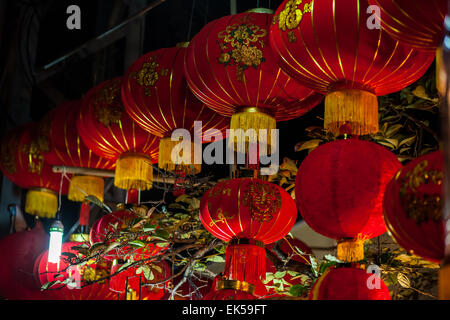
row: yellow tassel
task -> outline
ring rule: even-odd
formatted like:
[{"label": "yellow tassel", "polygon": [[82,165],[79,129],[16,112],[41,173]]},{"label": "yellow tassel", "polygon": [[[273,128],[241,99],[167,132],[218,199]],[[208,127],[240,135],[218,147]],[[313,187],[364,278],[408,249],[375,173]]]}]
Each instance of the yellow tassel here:
[{"label": "yellow tassel", "polygon": [[[176,158],[172,160],[172,151],[175,146],[179,145],[182,141],[172,141],[170,137],[165,137],[160,140],[159,151],[158,168],[168,171],[175,171],[179,170],[183,171],[187,174],[196,174],[201,172],[201,164],[194,164],[194,144],[192,141],[189,147],[191,155],[189,160],[185,158],[183,162],[183,152],[185,152],[181,149],[175,154]],[[181,164],[176,164],[176,162],[181,162]]]},{"label": "yellow tassel", "polygon": [[56,192],[43,188],[38,189],[29,189],[26,195],[25,212],[43,218],[55,218],[58,208],[58,198]]},{"label": "yellow tassel", "polygon": [[104,182],[103,178],[99,177],[91,176],[75,176],[71,179],[68,194],[68,199],[72,201],[79,202],[83,202],[87,195],[92,195],[96,197],[103,202],[104,196]]},{"label": "yellow tassel", "polygon": [[337,248],[337,258],[342,261],[347,262],[355,262],[360,261],[364,259],[364,239],[352,239],[350,240],[343,240],[338,243]]},{"label": "yellow tassel", "polygon": [[150,157],[144,154],[126,153],[118,158],[116,162],[114,185],[119,188],[128,190],[129,189],[148,190],[152,188],[153,176],[153,170],[152,161]]},{"label": "yellow tassel", "polygon": [[[257,143],[261,143],[271,147],[271,130],[276,128],[276,119],[270,115],[261,111],[257,108],[246,108],[237,112],[231,117],[230,128],[233,130],[242,129],[243,133],[242,135],[230,134],[229,141],[229,147],[232,148],[234,143],[235,151],[244,152],[244,151],[238,147],[245,148],[245,153],[248,153],[248,142]],[[245,134],[248,129],[254,129],[256,135],[250,138],[250,136]],[[259,129],[266,129],[268,134],[260,134]]]},{"label": "yellow tassel", "polygon": [[73,242],[89,242],[90,240],[90,236],[89,234],[77,233],[73,233],[70,237],[70,241]]},{"label": "yellow tassel", "polygon": [[343,134],[340,129],[344,126],[351,128],[351,132],[343,132],[358,135],[364,135],[378,132],[379,128],[378,105],[377,96],[367,91],[359,90],[341,90],[328,93],[325,99],[325,114],[324,125],[325,129],[331,132],[336,136]]},{"label": "yellow tassel", "polygon": [[442,266],[439,271],[438,290],[438,296],[439,300],[450,300],[450,264],[449,264]]},{"label": "yellow tassel", "polygon": [[436,87],[440,96],[443,97],[445,96],[446,88],[447,77],[445,69],[446,68],[442,68],[443,64],[442,62],[443,56],[443,48],[442,46],[436,49]]}]

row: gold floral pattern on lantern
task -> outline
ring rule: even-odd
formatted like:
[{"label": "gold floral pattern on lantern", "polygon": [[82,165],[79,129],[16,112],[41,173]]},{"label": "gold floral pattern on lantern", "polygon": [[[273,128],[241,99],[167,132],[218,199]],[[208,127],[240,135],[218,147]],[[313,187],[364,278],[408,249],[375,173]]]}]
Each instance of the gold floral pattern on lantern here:
[{"label": "gold floral pattern on lantern", "polygon": [[431,220],[435,222],[441,221],[442,217],[442,204],[440,194],[419,194],[419,188],[425,185],[442,185],[443,179],[443,172],[438,170],[427,170],[429,164],[427,160],[424,160],[416,165],[416,166],[412,171],[407,173],[401,180],[400,196],[402,200],[402,206],[407,213],[407,217],[413,219],[418,224]]},{"label": "gold floral pattern on lantern", "polygon": [[211,226],[212,226],[220,222],[221,223],[227,223],[227,219],[229,218],[230,219],[234,218],[235,215],[233,215],[227,212],[224,213],[221,207],[216,211],[218,219],[214,220],[214,219],[208,224]]},{"label": "gold floral pattern on lantern", "polygon": [[4,143],[1,145],[0,154],[1,160],[0,160],[4,169],[5,169],[7,173],[12,174],[16,173],[17,168],[16,165],[16,153],[18,146],[18,140],[16,135],[15,135],[7,142],[9,143]]},{"label": "gold floral pattern on lantern", "polygon": [[145,87],[144,92],[146,96],[151,96],[150,87],[153,87],[158,81],[160,76],[167,76],[169,72],[167,68],[161,68],[158,74],[158,70],[159,66],[160,66],[155,57],[150,57],[149,61],[143,64],[139,71],[131,74],[131,77],[135,79],[138,84]]},{"label": "gold floral pattern on lantern", "polygon": [[284,9],[280,13],[278,19],[279,27],[282,31],[286,31],[288,29],[295,29],[300,23],[305,13],[311,13],[312,6],[312,2],[310,3],[305,3],[302,11],[299,7],[303,2],[303,0],[291,0],[286,3]]},{"label": "gold floral pattern on lantern", "polygon": [[120,91],[121,82],[120,79],[115,79],[117,80],[112,81],[110,85],[104,88],[97,96],[94,102],[94,112],[96,117],[98,121],[107,127],[111,126],[113,124],[119,124],[122,117],[123,107],[121,100]]},{"label": "gold floral pattern on lantern", "polygon": [[226,27],[224,31],[219,32],[218,37],[219,39],[223,39],[223,43],[218,43],[222,52],[218,58],[218,62],[226,66],[231,65],[235,65],[237,69],[236,70],[237,79],[242,82],[244,81],[244,71],[250,67],[257,68],[261,63],[265,61],[262,51],[265,45],[263,40],[261,38],[267,37],[267,30],[263,29],[256,25],[243,23],[244,24],[234,24]]},{"label": "gold floral pattern on lantern", "polygon": [[244,195],[242,201],[242,205],[250,208],[251,214],[251,219],[256,220],[259,222],[270,222],[275,214],[281,209],[281,195],[279,191],[271,186],[267,184],[261,184],[256,182],[248,185],[247,189],[242,191]]},{"label": "gold floral pattern on lantern", "polygon": [[35,140],[34,139],[29,143],[31,144],[27,144],[23,145],[23,147],[22,152],[26,154],[28,159],[28,171],[32,173],[41,174],[44,163],[44,159],[42,155],[39,143]]}]

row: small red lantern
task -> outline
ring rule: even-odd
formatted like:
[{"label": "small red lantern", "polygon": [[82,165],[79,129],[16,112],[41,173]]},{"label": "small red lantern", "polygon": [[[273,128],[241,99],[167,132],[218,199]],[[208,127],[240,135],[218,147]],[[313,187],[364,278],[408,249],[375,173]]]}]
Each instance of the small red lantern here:
[{"label": "small red lantern", "polygon": [[[110,278],[110,290],[118,295],[118,299],[133,300],[159,300],[164,296],[165,292],[164,289],[168,282],[164,282],[161,284],[156,284],[169,278],[171,274],[170,268],[166,262],[162,260],[163,261],[147,263],[146,266],[153,275],[153,280],[147,280],[142,272],[137,274],[139,267],[129,267]],[[111,275],[117,272],[121,265],[115,261],[111,269]],[[126,296],[124,295],[126,291]]]},{"label": "small red lantern", "polygon": [[339,268],[329,268],[316,282],[310,292],[309,300],[392,300],[388,289],[384,282],[375,274],[369,273],[365,270],[351,267],[352,268],[343,267]]},{"label": "small red lantern", "polygon": [[67,242],[62,244],[62,255],[59,263],[54,263],[48,262],[48,251],[43,252],[36,260],[34,267],[34,273],[37,287],[39,288],[46,283],[58,280],[62,282],[69,277],[73,279],[72,283],[67,285],[59,283],[55,284],[45,291],[54,299],[61,300],[115,300],[115,295],[110,292],[107,280],[97,282],[87,285],[87,281],[92,281],[101,279],[108,275],[108,266],[104,263],[95,263],[94,259],[85,265],[81,266],[77,265],[73,266],[70,265],[71,258],[64,255],[66,253],[78,256],[78,252],[73,247],[80,245],[80,242]]},{"label": "small red lantern", "polygon": [[152,187],[153,171],[152,163],[157,162],[157,151],[159,139],[140,128],[129,116],[126,112],[121,100],[120,90],[121,86],[121,77],[103,82],[92,89],[83,97],[77,125],[78,133],[87,147],[99,156],[112,161],[116,164],[114,183],[116,187],[124,189],[134,189],[147,190]]},{"label": "small red lantern", "polygon": [[312,229],[321,234],[339,241],[337,255],[340,260],[351,262],[362,260],[364,256],[363,240],[369,239],[380,235],[387,231],[384,223],[382,203],[386,187],[388,183],[401,167],[401,165],[396,156],[380,145],[370,142],[354,139],[346,139],[327,143],[320,146],[309,154],[302,163],[297,174],[295,191],[298,208],[304,220]]},{"label": "small red lantern", "polygon": [[229,243],[226,251],[225,274],[226,279],[243,281],[253,284],[259,283],[265,276],[265,252],[264,245],[274,242],[282,238],[290,231],[296,220],[297,212],[294,200],[284,189],[274,184],[254,178],[239,178],[218,183],[203,195],[200,206],[200,218],[205,228],[216,237]]},{"label": "small red lantern", "polygon": [[[209,107],[220,114],[231,118],[230,129],[255,130],[259,141],[271,145],[271,129],[276,129],[276,121],[285,121],[301,116],[318,104],[324,98],[312,90],[302,86],[284,73],[277,64],[276,56],[270,47],[268,34],[273,15],[271,10],[257,9],[253,11],[227,16],[210,22],[193,38],[188,47],[185,59],[185,75],[192,92]],[[260,135],[259,128],[268,130],[267,136]]]},{"label": "small red lantern", "polygon": [[[107,239],[108,234],[118,234],[120,230],[130,226],[133,220],[137,218],[136,214],[127,210],[123,210],[121,211],[116,211],[105,215],[96,221],[93,225],[90,232],[90,240],[92,244],[103,242],[110,243]],[[156,255],[161,251],[167,249],[168,246],[162,247],[154,243],[148,243],[143,247],[137,248],[130,245],[121,245],[102,256],[104,259],[111,260],[117,259],[124,260],[132,257],[136,260],[148,259]],[[144,242],[148,237],[143,236],[138,238]]]},{"label": "small red lantern", "polygon": [[[159,148],[159,157],[158,164],[161,169],[172,171],[177,169],[192,173],[198,173],[201,169],[201,163],[195,163],[194,158],[195,145],[191,140],[189,145],[191,156],[188,163],[176,165],[171,157],[173,148],[181,142],[171,140],[171,135],[175,129],[187,129],[192,134],[200,135],[200,140],[196,143],[202,143],[202,138],[206,141],[210,141],[211,136],[210,129],[216,129],[223,134],[228,126],[228,120],[209,109],[193,95],[187,85],[184,73],[184,59],[186,47],[165,48],[150,52],[139,58],[127,71],[122,86],[122,96],[126,110],[133,120],[144,129],[156,136],[161,137]],[[194,128],[194,121],[201,121],[201,129],[203,134]],[[178,160],[182,160],[184,156],[180,156]]]},{"label": "small red lantern", "polygon": [[253,294],[255,288],[252,284],[245,282],[234,280],[219,280],[215,289],[214,289],[201,300],[255,300],[256,298]]},{"label": "small red lantern", "polygon": [[270,40],[272,48],[279,58],[279,63],[283,70],[302,84],[321,93],[326,94],[324,127],[336,135],[347,133],[362,135],[378,132],[378,106],[377,97],[398,91],[417,81],[427,70],[433,61],[434,54],[415,50],[394,40],[383,29],[369,28],[367,24],[368,16],[366,12],[368,5],[367,0],[323,0],[319,1],[307,0],[302,1],[292,0],[285,0],[276,11],[270,31]]},{"label": "small red lantern", "polygon": [[46,294],[40,292],[39,288],[35,287],[34,279],[32,275],[34,262],[41,252],[47,248],[49,239],[45,232],[41,222],[37,221],[35,227],[30,231],[24,231],[11,234],[0,239],[0,250],[1,254],[0,265],[0,296],[5,299],[18,300],[38,300],[47,298]]},{"label": "small red lantern", "polygon": [[58,193],[66,194],[68,190],[68,183],[64,178],[61,182],[61,175],[53,172],[51,166],[44,162],[43,152],[49,148],[47,139],[43,138],[39,133],[37,122],[17,128],[3,141],[1,151],[1,164],[2,172],[14,183],[20,187],[28,190],[26,197],[25,212],[45,218],[54,218],[58,209]]},{"label": "small red lantern", "polygon": [[411,161],[392,179],[387,188],[384,198],[384,217],[388,229],[394,238],[403,248],[431,261],[440,263],[444,257],[444,225],[442,219],[442,194],[443,172],[443,155],[439,150]]}]

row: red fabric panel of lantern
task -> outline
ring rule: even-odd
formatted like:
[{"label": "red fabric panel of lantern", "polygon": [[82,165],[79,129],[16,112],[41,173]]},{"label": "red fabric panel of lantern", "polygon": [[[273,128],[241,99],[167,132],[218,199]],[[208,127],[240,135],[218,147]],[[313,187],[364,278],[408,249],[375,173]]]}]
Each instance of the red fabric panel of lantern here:
[{"label": "red fabric panel of lantern", "polygon": [[310,292],[310,300],[391,300],[389,291],[384,282],[375,274],[369,273],[365,270],[356,268],[348,268],[330,268],[317,280]]},{"label": "red fabric panel of lantern", "polygon": [[254,178],[239,178],[218,183],[203,195],[200,206],[200,218],[206,229],[216,237],[224,241],[229,241],[233,238],[241,238],[257,240],[269,244],[282,238],[290,231],[296,220],[297,214],[295,203],[290,195],[282,188],[274,184]]},{"label": "red fabric panel of lantern", "polygon": [[40,131],[42,135],[48,137],[49,146],[49,150],[43,154],[45,161],[52,165],[61,165],[90,168],[107,169],[112,169],[115,163],[102,158],[98,156],[85,146],[80,137],[76,128],[76,124],[81,106],[81,101],[71,101],[62,104],[48,113],[40,123]]},{"label": "red fabric panel of lantern", "polygon": [[[1,168],[3,173],[14,183],[20,187],[25,189],[34,188],[44,188],[49,189],[57,193],[60,191],[61,175],[53,172],[51,166],[44,161],[43,154],[49,150],[48,140],[40,135],[37,122],[20,127],[11,132],[2,143],[1,152]],[[68,190],[68,180],[63,179],[62,194],[66,194]]]},{"label": "red fabric panel of lantern", "polygon": [[55,284],[44,292],[53,299],[60,300],[113,300],[117,298],[109,289],[109,285],[108,281],[97,282],[87,285],[88,281],[102,278],[108,275],[108,264],[97,264],[92,262],[82,266],[70,266],[71,258],[63,253],[68,253],[74,255],[78,255],[78,251],[71,248],[82,244],[78,242],[67,242],[62,244],[61,256],[60,263],[48,263],[48,251],[43,252],[36,260],[34,267],[34,273],[36,284],[38,288],[44,284],[56,280],[63,281],[69,277],[73,279],[73,284],[68,286],[60,283]]},{"label": "red fabric panel of lantern", "polygon": [[[213,280],[201,276],[194,273],[191,277],[184,282],[178,289],[174,296],[174,300],[200,300],[208,294],[214,288],[213,284]],[[178,285],[180,281],[184,278],[182,274],[181,276],[177,277],[172,281],[174,286]],[[170,293],[167,295],[170,296]]]},{"label": "red fabric panel of lantern", "polygon": [[35,300],[47,299],[48,295],[35,286],[33,275],[32,277],[34,262],[41,252],[47,248],[49,239],[43,228],[42,223],[38,221],[35,227],[30,231],[24,231],[11,234],[0,239],[0,250],[2,257],[0,260],[0,297],[13,300]]},{"label": "red fabric panel of lantern", "polygon": [[279,57],[279,62],[283,70],[306,86],[323,93],[343,89],[357,89],[369,91],[379,96],[398,91],[418,80],[427,70],[434,58],[434,53],[420,52],[394,40],[382,29],[369,29],[366,22],[369,17],[366,12],[368,5],[367,0],[330,0],[314,1],[310,0],[302,1],[285,0],[277,10],[270,32],[270,41],[273,49]]},{"label": "red fabric panel of lantern", "polygon": [[115,161],[120,155],[128,152],[145,154],[151,157],[154,162],[157,162],[158,154],[159,139],[140,128],[129,116],[126,112],[121,100],[120,87],[121,89],[121,78],[113,78],[115,79],[105,81],[93,88],[83,97],[82,104],[77,122],[77,128],[79,134],[86,146],[99,156],[108,159]]},{"label": "red fabric panel of lantern", "polygon": [[277,121],[289,120],[301,116],[315,106],[322,100],[322,96],[302,86],[286,75],[277,64],[276,56],[270,48],[268,35],[272,14],[248,12],[224,17],[213,21],[206,25],[190,42],[186,56],[185,67],[185,74],[190,87],[195,95],[208,106],[222,115],[231,116],[240,107],[258,107],[273,115]]},{"label": "red fabric panel of lantern", "polygon": [[441,45],[444,34],[444,18],[447,12],[448,1],[444,0],[416,1],[406,0],[369,0],[369,4],[378,6],[380,10],[380,14],[376,13],[376,16],[380,19],[382,28],[390,34],[395,39],[419,50],[429,50],[433,51]]},{"label": "red fabric panel of lantern", "polygon": [[384,216],[388,229],[396,240],[403,248],[431,261],[439,263],[444,258],[444,226],[442,222],[442,209],[443,155],[439,150],[409,162],[388,185],[384,199]]},{"label": "red fabric panel of lantern", "polygon": [[[120,230],[130,226],[130,225],[137,217],[133,212],[126,210],[121,211],[116,211],[105,215],[96,221],[93,225],[90,232],[90,242],[93,244],[100,242],[105,242],[109,243],[112,241],[107,241],[107,234],[118,234]],[[154,243],[146,243],[144,247],[139,247],[137,248],[131,245],[121,245],[102,256],[104,258],[108,260],[121,259],[126,259],[132,257],[136,260],[148,259],[156,255],[161,251],[167,249],[168,246],[162,247]],[[138,239],[145,242],[150,237],[142,236]]]},{"label": "red fabric panel of lantern", "polygon": [[224,133],[228,126],[229,120],[212,111],[196,98],[188,88],[184,74],[184,59],[186,48],[174,47],[150,52],[140,57],[127,71],[122,86],[122,96],[126,110],[133,120],[148,132],[160,137],[169,137],[174,129],[181,128],[186,129],[193,133],[194,121],[202,121],[202,129],[204,134],[208,129],[218,129]]},{"label": "red fabric panel of lantern", "polygon": [[[160,300],[165,294],[165,287],[167,286],[167,282],[160,284],[155,284],[170,277],[171,273],[169,265],[163,260],[161,261],[148,263],[146,264],[153,275],[153,280],[148,280],[146,279],[143,272],[139,272],[139,267],[129,267],[110,278],[110,290],[116,294],[119,299],[138,300]],[[121,264],[114,264],[111,269],[111,274],[113,274],[121,268]],[[127,297],[125,297],[125,289],[127,289]],[[153,282],[155,285],[151,285]]]},{"label": "red fabric panel of lantern", "polygon": [[396,156],[380,145],[370,142],[354,139],[347,139],[330,142],[320,146],[309,154],[301,164],[296,179],[296,200],[300,213],[307,224],[317,232],[325,236],[339,240],[346,238],[373,238],[387,231],[383,218],[383,211],[382,202],[386,187],[390,180],[402,166]]}]

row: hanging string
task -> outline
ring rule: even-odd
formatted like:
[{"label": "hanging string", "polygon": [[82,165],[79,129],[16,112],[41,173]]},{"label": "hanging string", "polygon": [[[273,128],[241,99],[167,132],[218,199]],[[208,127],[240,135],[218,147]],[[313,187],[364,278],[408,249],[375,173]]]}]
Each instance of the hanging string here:
[{"label": "hanging string", "polygon": [[260,2],[261,1],[257,0],[257,4],[256,5],[258,9],[260,6]]},{"label": "hanging string", "polygon": [[191,36],[192,28],[193,19],[195,4],[196,0],[192,0],[192,4],[190,17],[188,30],[187,41],[189,41],[191,40]]},{"label": "hanging string", "polygon": [[64,179],[66,175],[66,171],[64,166],[63,171],[61,175],[60,184],[58,199],[58,208],[56,218],[57,220],[61,220],[61,204],[62,188]]}]

